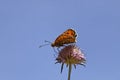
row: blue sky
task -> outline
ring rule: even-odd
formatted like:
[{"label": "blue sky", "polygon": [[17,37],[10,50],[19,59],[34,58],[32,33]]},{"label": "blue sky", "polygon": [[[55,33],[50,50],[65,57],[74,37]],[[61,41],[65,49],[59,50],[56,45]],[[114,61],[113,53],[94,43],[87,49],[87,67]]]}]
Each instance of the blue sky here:
[{"label": "blue sky", "polygon": [[50,45],[38,49],[39,45],[44,44],[44,40],[47,40],[53,42],[57,36],[69,28],[72,28],[76,30],[78,34],[77,45],[82,48],[85,54],[87,59],[87,63],[85,68],[81,66],[77,66],[77,69],[73,69],[72,72],[71,80],[120,80],[120,57],[119,59],[120,53],[120,1],[118,0],[0,0],[0,80],[67,80],[67,69],[65,66],[62,74],[60,74],[60,70],[61,64],[55,64],[55,59],[54,52]]}]

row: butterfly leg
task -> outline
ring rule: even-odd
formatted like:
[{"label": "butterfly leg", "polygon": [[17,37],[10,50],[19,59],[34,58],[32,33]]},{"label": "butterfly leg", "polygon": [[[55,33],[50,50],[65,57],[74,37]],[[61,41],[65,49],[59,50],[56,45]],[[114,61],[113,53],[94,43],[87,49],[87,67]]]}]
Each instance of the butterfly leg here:
[{"label": "butterfly leg", "polygon": [[53,48],[54,52],[57,53],[59,53],[55,50],[54,46]]},{"label": "butterfly leg", "polygon": [[60,52],[60,47],[57,47],[58,52]]}]

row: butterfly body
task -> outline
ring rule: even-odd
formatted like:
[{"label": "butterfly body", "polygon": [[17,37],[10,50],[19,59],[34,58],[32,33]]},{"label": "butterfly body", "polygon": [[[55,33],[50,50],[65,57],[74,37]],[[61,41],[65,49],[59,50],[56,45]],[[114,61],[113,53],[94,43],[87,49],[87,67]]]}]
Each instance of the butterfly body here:
[{"label": "butterfly body", "polygon": [[69,29],[67,30],[57,37],[55,41],[50,45],[53,47],[60,47],[65,45],[63,44],[75,43],[76,41],[77,34],[76,33],[73,29]]}]

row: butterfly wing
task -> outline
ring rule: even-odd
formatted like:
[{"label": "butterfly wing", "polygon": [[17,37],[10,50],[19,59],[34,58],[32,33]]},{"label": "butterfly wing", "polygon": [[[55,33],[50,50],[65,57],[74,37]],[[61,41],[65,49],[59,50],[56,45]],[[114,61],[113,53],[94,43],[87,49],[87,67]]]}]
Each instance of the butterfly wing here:
[{"label": "butterfly wing", "polygon": [[77,37],[77,35],[75,31],[76,30],[70,29],[66,30],[63,34],[60,35],[65,35],[70,36]]},{"label": "butterfly wing", "polygon": [[57,37],[53,44],[53,46],[59,47],[60,46],[64,46],[62,45],[72,43],[76,42],[76,37],[77,37],[76,33],[73,29],[69,29],[67,30]]}]

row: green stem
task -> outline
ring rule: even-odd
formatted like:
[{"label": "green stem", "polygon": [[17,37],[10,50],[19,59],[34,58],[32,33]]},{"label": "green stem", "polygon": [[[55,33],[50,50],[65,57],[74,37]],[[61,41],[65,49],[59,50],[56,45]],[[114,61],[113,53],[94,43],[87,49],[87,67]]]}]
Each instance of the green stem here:
[{"label": "green stem", "polygon": [[72,64],[69,64],[68,76],[68,80],[70,80],[71,72],[72,68]]}]

